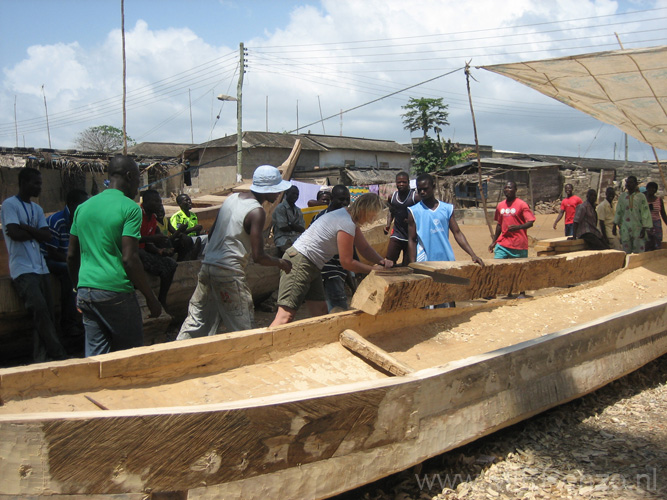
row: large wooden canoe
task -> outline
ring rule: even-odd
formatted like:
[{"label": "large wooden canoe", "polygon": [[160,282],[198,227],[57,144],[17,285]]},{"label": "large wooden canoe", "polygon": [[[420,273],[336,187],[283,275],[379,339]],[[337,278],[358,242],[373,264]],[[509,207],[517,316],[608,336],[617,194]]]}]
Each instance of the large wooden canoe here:
[{"label": "large wooden canoe", "polygon": [[[350,311],[302,321],[272,329],[267,328],[153,346],[84,359],[0,370],[0,496],[36,497],[50,495],[72,496],[113,495],[117,498],[160,498],[168,492],[175,498],[323,498],[383,477],[592,391],[667,352],[667,257],[663,251],[636,260],[596,281],[565,289],[550,289],[528,300],[498,300],[452,309],[412,309],[378,314]],[[566,272],[573,258],[560,260],[557,268]]]}]

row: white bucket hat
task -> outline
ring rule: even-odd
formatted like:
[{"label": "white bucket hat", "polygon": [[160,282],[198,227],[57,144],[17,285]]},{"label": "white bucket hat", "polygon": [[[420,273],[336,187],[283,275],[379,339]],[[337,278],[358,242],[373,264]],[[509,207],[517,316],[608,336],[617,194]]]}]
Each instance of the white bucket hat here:
[{"label": "white bucket hat", "polygon": [[253,182],[250,188],[251,191],[258,193],[279,193],[284,191],[291,187],[292,185],[289,181],[282,179],[281,173],[276,167],[269,165],[263,165],[256,168],[253,175]]}]

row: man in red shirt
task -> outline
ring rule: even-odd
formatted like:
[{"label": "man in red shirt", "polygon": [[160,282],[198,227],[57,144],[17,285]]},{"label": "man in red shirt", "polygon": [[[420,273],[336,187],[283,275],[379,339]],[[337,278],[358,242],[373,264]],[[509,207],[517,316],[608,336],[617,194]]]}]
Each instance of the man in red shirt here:
[{"label": "man in red shirt", "polygon": [[564,188],[566,196],[561,202],[560,211],[553,225],[553,229],[556,229],[558,223],[565,214],[565,237],[573,236],[573,229],[574,218],[577,206],[583,203],[582,199],[575,195],[573,195],[573,185],[568,183]]},{"label": "man in red shirt", "polygon": [[[494,258],[499,259],[524,258],[528,256],[528,243],[527,230],[534,225],[535,217],[527,203],[516,197],[516,182],[508,181],[504,187],[505,201],[500,202],[497,206],[494,219],[497,223],[495,234],[488,251],[494,253]],[[519,292],[519,298],[525,298],[524,292]]]}]

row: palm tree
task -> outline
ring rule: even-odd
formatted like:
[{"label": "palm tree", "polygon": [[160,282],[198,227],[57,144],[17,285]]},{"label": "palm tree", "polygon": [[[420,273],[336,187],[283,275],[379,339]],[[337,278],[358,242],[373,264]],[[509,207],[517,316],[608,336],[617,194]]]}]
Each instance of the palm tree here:
[{"label": "palm tree", "polygon": [[442,98],[435,99],[431,98],[410,98],[408,104],[401,107],[407,111],[402,115],[403,119],[404,128],[412,132],[422,130],[424,139],[428,138],[428,130],[433,129],[439,133],[442,129],[439,127],[450,124],[447,122],[448,114],[447,110],[448,106],[442,102]]}]

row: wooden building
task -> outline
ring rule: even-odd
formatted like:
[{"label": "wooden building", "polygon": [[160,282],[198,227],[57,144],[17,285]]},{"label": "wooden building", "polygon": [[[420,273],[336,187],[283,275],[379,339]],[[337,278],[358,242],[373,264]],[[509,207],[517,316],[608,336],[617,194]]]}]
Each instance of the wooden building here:
[{"label": "wooden building", "polygon": [[[499,158],[482,158],[482,176],[485,193],[490,206],[494,206],[504,199],[503,186],[509,181],[514,181],[517,186],[517,196],[525,201],[534,208],[536,203],[545,201],[550,202],[559,198],[561,190],[560,167],[557,163]],[[479,189],[478,170],[477,159],[468,162],[443,169],[436,174],[442,199],[451,202],[455,201],[457,208],[479,206],[482,202]]]},{"label": "wooden building", "polygon": [[[280,165],[289,154],[296,140],[301,138],[302,148],[294,170],[292,178],[306,182],[313,182],[326,178],[326,184],[354,183],[355,172],[376,172],[372,177],[393,177],[398,171],[410,169],[410,149],[393,141],[350,137],[312,134],[289,134],[247,131],[243,133],[242,172],[243,179],[251,179],[254,171],[258,166],[265,164]],[[211,192],[225,185],[232,185],[236,180],[236,163],[237,141],[236,135],[231,135],[187,149],[184,153],[184,159],[190,166],[193,187]],[[387,171],[391,174],[376,174]]]}]

